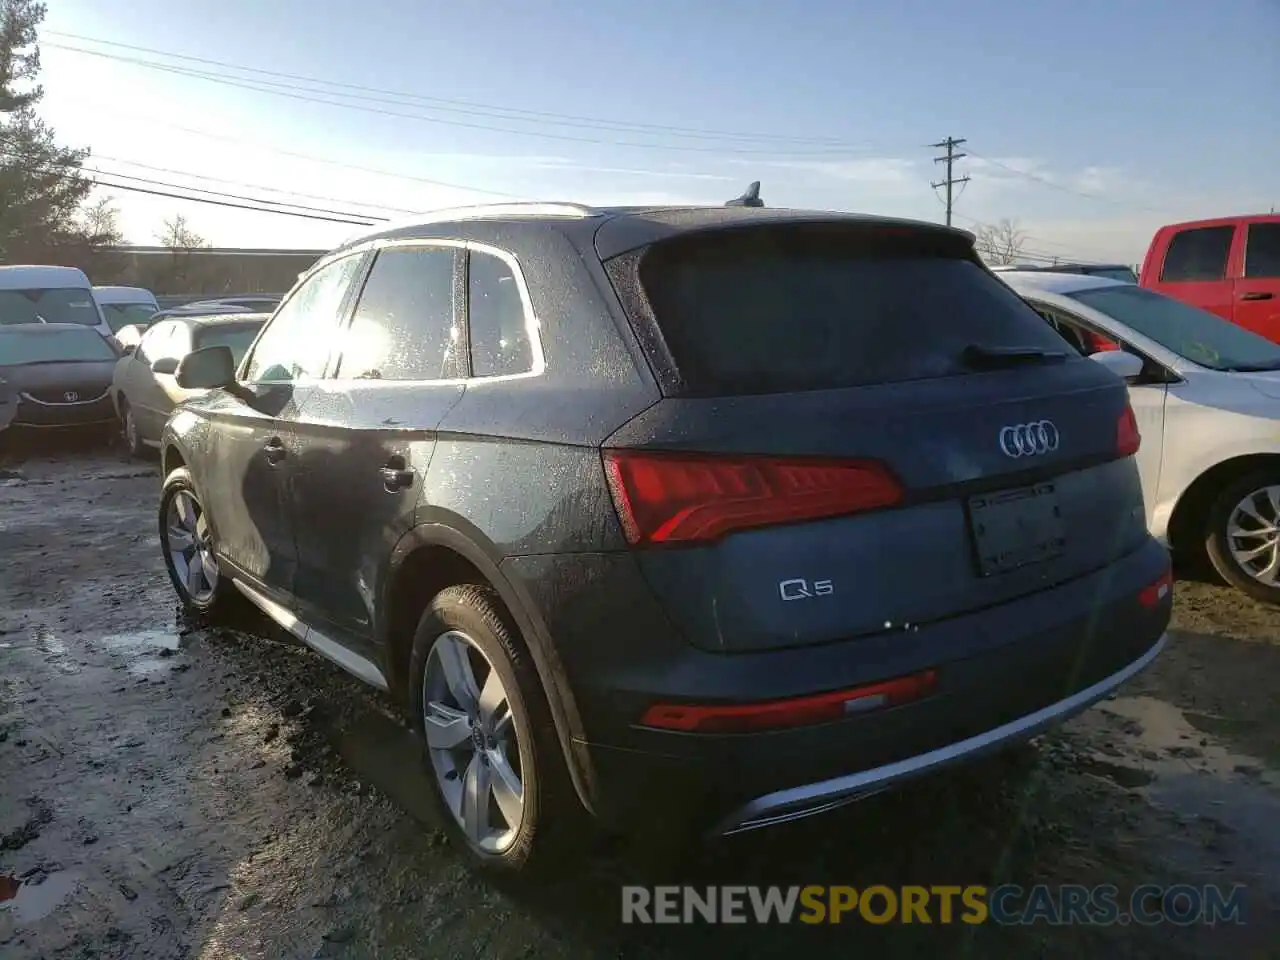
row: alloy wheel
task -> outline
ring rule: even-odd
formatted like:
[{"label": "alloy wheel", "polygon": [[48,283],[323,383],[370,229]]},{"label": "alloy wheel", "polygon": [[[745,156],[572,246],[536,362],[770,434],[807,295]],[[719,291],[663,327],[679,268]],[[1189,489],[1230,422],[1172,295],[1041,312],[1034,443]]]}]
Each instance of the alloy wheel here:
[{"label": "alloy wheel", "polygon": [[1267,486],[1251,492],[1241,499],[1232,510],[1227,521],[1226,540],[1232,558],[1242,571],[1259,582],[1270,587],[1280,586],[1280,486]]},{"label": "alloy wheel", "polygon": [[520,762],[520,735],[501,676],[470,636],[453,629],[436,638],[425,663],[422,690],[423,727],[431,765],[445,803],[469,841],[482,852],[498,855],[513,845],[524,817],[524,791]]},{"label": "alloy wheel", "polygon": [[196,603],[205,603],[212,597],[217,587],[219,572],[208,524],[197,499],[189,490],[179,489],[171,498],[166,515],[166,533],[169,551],[169,560],[176,578],[183,586],[191,600]]},{"label": "alloy wheel", "polygon": [[138,437],[136,421],[130,408],[126,408],[125,413],[124,431],[126,444],[128,448],[131,452],[139,449],[140,445]]}]

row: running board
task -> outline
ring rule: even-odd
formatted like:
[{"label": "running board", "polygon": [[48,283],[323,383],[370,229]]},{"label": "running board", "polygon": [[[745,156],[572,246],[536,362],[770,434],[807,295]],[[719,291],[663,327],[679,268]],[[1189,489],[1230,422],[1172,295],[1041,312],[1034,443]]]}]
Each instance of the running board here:
[{"label": "running board", "polygon": [[234,586],[267,616],[313,650],[364,682],[385,691],[389,690],[389,685],[383,673],[375,663],[349,650],[301,620],[287,608],[234,578]]}]

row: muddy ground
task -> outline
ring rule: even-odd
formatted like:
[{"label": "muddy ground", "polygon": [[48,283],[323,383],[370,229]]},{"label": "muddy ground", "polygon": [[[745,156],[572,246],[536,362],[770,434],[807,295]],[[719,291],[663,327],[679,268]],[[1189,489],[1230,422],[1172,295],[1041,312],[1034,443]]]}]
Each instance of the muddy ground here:
[{"label": "muddy ground", "polygon": [[[680,864],[658,866],[604,844],[540,889],[500,892],[468,876],[421,803],[416,749],[379,696],[256,621],[236,630],[196,628],[179,620],[160,559],[154,512],[159,481],[156,465],[90,449],[14,456],[0,463],[0,955],[5,958],[550,957],[850,956],[862,948],[886,956],[1276,956],[1280,928],[1280,615],[1209,582],[1180,581],[1172,644],[1147,674],[1058,733],[1007,757],[784,829],[726,842]],[[1246,885],[1244,926],[1065,927],[870,926],[857,920],[837,927],[625,927],[620,924],[620,884],[657,880],[699,884],[1114,883],[1124,891],[1140,883]]]}]

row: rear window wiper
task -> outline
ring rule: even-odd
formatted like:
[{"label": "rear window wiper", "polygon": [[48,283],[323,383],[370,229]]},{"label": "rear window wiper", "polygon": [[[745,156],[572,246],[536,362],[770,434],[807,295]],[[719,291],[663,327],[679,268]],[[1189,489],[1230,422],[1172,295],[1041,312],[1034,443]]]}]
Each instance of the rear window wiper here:
[{"label": "rear window wiper", "polygon": [[1064,362],[1069,355],[1063,351],[1050,351],[1032,347],[1011,346],[1005,347],[986,346],[979,344],[970,344],[963,349],[962,358],[966,366],[975,369],[995,369],[1012,366]]}]

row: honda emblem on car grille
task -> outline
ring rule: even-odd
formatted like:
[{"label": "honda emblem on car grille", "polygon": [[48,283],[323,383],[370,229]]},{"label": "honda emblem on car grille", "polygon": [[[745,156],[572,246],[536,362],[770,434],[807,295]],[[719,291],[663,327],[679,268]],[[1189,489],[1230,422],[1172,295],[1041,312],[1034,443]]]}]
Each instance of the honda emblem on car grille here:
[{"label": "honda emblem on car grille", "polygon": [[64,400],[67,402],[76,402],[79,400],[79,396],[78,392],[72,391],[68,391],[64,393]]},{"label": "honda emblem on car grille", "polygon": [[1060,436],[1055,424],[1048,419],[1029,423],[1005,426],[999,431],[998,440],[1001,451],[1008,457],[1015,459],[1042,455],[1057,450],[1060,442]]}]

